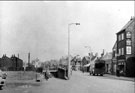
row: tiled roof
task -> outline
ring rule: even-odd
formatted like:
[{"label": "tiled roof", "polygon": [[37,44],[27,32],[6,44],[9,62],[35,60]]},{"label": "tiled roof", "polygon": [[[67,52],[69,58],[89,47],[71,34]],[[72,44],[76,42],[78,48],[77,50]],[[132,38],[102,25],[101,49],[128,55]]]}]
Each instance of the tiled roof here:
[{"label": "tiled roof", "polygon": [[133,17],[129,20],[131,21],[128,21],[128,22],[118,33],[126,29],[127,27],[128,29],[128,27],[131,23],[135,21],[135,17]]},{"label": "tiled roof", "polygon": [[94,56],[90,59],[93,60],[98,56]]},{"label": "tiled roof", "polygon": [[82,57],[85,58],[88,62],[90,59],[90,57],[88,56],[84,56],[86,57]]},{"label": "tiled roof", "polygon": [[111,53],[106,53],[104,57],[102,58],[105,59],[103,60],[112,59],[112,53],[110,52]]},{"label": "tiled roof", "polygon": [[117,49],[117,41],[116,41],[113,47],[113,49]]}]

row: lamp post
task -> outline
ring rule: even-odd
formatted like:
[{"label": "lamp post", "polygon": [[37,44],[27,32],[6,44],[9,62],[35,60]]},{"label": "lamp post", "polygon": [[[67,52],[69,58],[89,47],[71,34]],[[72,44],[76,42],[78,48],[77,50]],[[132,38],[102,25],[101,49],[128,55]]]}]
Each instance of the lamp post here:
[{"label": "lamp post", "polygon": [[70,68],[71,70],[70,65],[70,26],[73,25],[80,25],[80,23],[69,23],[68,26],[68,79],[70,79]]}]

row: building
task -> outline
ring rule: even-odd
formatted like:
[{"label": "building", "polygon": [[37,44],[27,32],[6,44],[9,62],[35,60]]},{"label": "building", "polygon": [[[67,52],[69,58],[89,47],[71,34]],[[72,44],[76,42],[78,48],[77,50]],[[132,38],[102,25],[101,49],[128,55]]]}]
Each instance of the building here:
[{"label": "building", "polygon": [[82,59],[82,64],[81,64],[83,68],[80,68],[84,71],[89,72],[89,66],[84,66],[90,63],[90,57],[88,56],[84,56]]},{"label": "building", "polygon": [[16,71],[21,70],[23,70],[23,60],[22,60],[18,57],[17,57],[14,55],[12,55],[11,58],[12,62],[12,66],[11,69]]},{"label": "building", "polygon": [[75,56],[71,59],[71,61],[72,69],[76,71],[76,70],[80,70],[81,68],[81,64],[82,60],[80,56],[79,58],[79,55]]},{"label": "building", "polygon": [[5,53],[2,57],[1,59],[0,57],[0,69],[5,70],[9,70],[12,65],[12,62],[10,58],[6,56],[6,55]]},{"label": "building", "polygon": [[112,61],[111,66],[112,72],[110,73],[115,74],[116,74],[116,70],[117,60],[116,56],[117,58],[117,43],[116,41],[112,49]]},{"label": "building", "polygon": [[119,68],[120,72],[121,75],[128,76],[135,76],[135,17],[132,17],[128,23],[117,33],[116,32],[117,38],[117,68]]},{"label": "building", "polygon": [[14,55],[13,54],[11,58],[10,58],[6,56],[6,55],[5,53],[2,57],[1,59],[0,57],[0,69],[5,70],[10,70],[14,71],[19,70],[23,70],[23,60],[20,59]]},{"label": "building", "polygon": [[94,56],[93,53],[89,53],[89,56],[84,56],[82,59],[82,61],[81,65],[82,65],[84,71],[89,72],[90,66],[90,62],[95,61],[93,60],[97,59],[98,54],[96,53]]},{"label": "building", "polygon": [[110,53],[106,53],[102,58],[105,62],[106,66],[106,73],[107,73],[111,74],[112,72],[112,52],[108,52]]}]

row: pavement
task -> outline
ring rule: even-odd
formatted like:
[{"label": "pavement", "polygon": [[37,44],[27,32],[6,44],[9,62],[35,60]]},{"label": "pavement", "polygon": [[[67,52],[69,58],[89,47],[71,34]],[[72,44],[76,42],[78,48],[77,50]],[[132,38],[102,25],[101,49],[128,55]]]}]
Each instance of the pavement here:
[{"label": "pavement", "polygon": [[131,81],[135,82],[135,77],[129,77],[119,76],[119,77],[115,75],[108,74],[104,74],[104,77],[106,77],[114,79],[123,80],[127,81]]}]

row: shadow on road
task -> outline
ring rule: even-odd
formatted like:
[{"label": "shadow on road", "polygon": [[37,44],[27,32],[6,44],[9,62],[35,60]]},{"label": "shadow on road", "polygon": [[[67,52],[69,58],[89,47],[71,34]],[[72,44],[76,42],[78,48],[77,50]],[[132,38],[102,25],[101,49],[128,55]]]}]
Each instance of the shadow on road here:
[{"label": "shadow on road", "polygon": [[123,77],[119,77],[111,75],[106,75],[106,74],[102,76],[96,75],[95,76],[87,74],[84,74],[84,76],[95,77],[103,79],[109,79],[120,80],[127,81],[131,81],[135,82],[135,78]]}]

